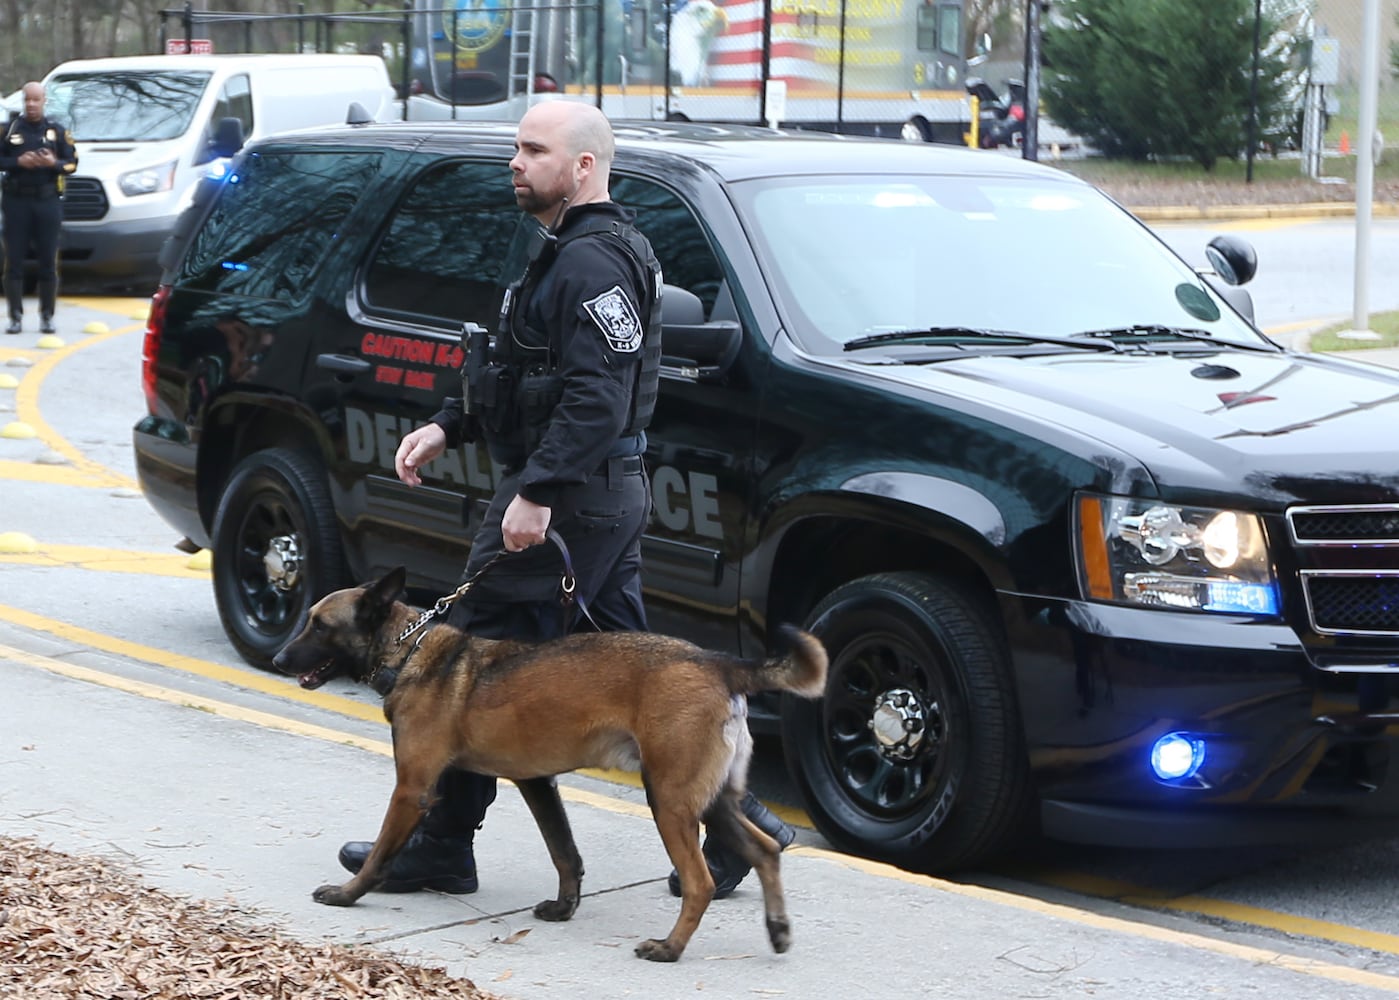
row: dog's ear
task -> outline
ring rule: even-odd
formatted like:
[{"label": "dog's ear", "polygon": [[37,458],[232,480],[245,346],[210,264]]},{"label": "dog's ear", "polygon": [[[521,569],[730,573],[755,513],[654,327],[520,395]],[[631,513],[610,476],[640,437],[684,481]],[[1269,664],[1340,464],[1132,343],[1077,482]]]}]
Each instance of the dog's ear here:
[{"label": "dog's ear", "polygon": [[403,595],[406,584],[406,569],[400,566],[366,587],[356,603],[356,622],[367,629],[375,628],[387,619],[394,603]]}]

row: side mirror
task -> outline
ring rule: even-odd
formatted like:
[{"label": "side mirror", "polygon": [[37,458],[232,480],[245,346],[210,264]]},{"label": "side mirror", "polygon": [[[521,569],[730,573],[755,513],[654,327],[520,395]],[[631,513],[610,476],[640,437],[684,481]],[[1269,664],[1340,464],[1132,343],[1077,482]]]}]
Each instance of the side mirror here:
[{"label": "side mirror", "polygon": [[225,117],[218,121],[207,148],[212,158],[228,158],[233,156],[243,147],[245,140],[242,123],[237,117]]},{"label": "side mirror", "polygon": [[1221,235],[1214,238],[1209,242],[1205,250],[1205,255],[1210,265],[1223,281],[1232,286],[1241,286],[1248,283],[1255,276],[1257,268],[1257,259],[1255,250],[1249,242],[1236,236]]},{"label": "side mirror", "polygon": [[742,337],[741,325],[735,321],[726,320],[705,322],[704,306],[700,299],[688,290],[667,284],[662,291],[662,371],[674,376],[697,382],[714,382],[720,380],[738,355]]}]

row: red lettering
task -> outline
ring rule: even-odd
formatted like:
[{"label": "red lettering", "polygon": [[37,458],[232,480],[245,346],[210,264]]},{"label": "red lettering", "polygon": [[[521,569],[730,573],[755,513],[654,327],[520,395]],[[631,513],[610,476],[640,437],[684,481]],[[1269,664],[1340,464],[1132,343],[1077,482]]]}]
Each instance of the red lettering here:
[{"label": "red lettering", "polygon": [[435,381],[435,374],[429,371],[409,371],[405,373],[404,384],[409,388],[429,390],[433,388]]},{"label": "red lettering", "polygon": [[401,383],[404,375],[404,370],[400,368],[389,366],[378,366],[375,371],[375,379],[376,383],[383,383],[397,385]]}]

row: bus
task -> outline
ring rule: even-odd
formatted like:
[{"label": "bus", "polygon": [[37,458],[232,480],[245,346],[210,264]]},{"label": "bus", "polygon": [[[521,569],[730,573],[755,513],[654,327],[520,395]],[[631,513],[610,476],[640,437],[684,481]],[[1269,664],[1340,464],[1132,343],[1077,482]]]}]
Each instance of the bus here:
[{"label": "bus", "polygon": [[410,37],[408,118],[518,118],[534,101],[563,95],[592,100],[611,118],[760,124],[961,144],[970,122],[962,0],[556,0],[526,4],[494,0],[414,0]]},{"label": "bus", "polygon": [[395,11],[369,10],[353,13],[254,13],[183,8],[160,11],[160,45],[165,52],[338,51],[376,52],[396,65],[404,117],[413,121],[450,118],[518,120],[533,102],[561,97],[591,101],[614,119],[756,124],[964,144],[971,119],[963,0],[412,0]]}]

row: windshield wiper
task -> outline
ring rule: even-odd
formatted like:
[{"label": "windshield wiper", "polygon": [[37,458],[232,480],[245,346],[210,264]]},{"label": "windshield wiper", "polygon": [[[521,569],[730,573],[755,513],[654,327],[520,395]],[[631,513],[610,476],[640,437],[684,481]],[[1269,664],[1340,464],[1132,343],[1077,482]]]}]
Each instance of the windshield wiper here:
[{"label": "windshield wiper", "polygon": [[1121,351],[1121,347],[1109,340],[1083,340],[1007,331],[952,326],[894,331],[861,337],[844,344],[843,350],[847,352],[891,344],[925,341],[931,338],[972,338],[980,340],[999,340],[1038,344],[1050,344],[1082,350]]}]

